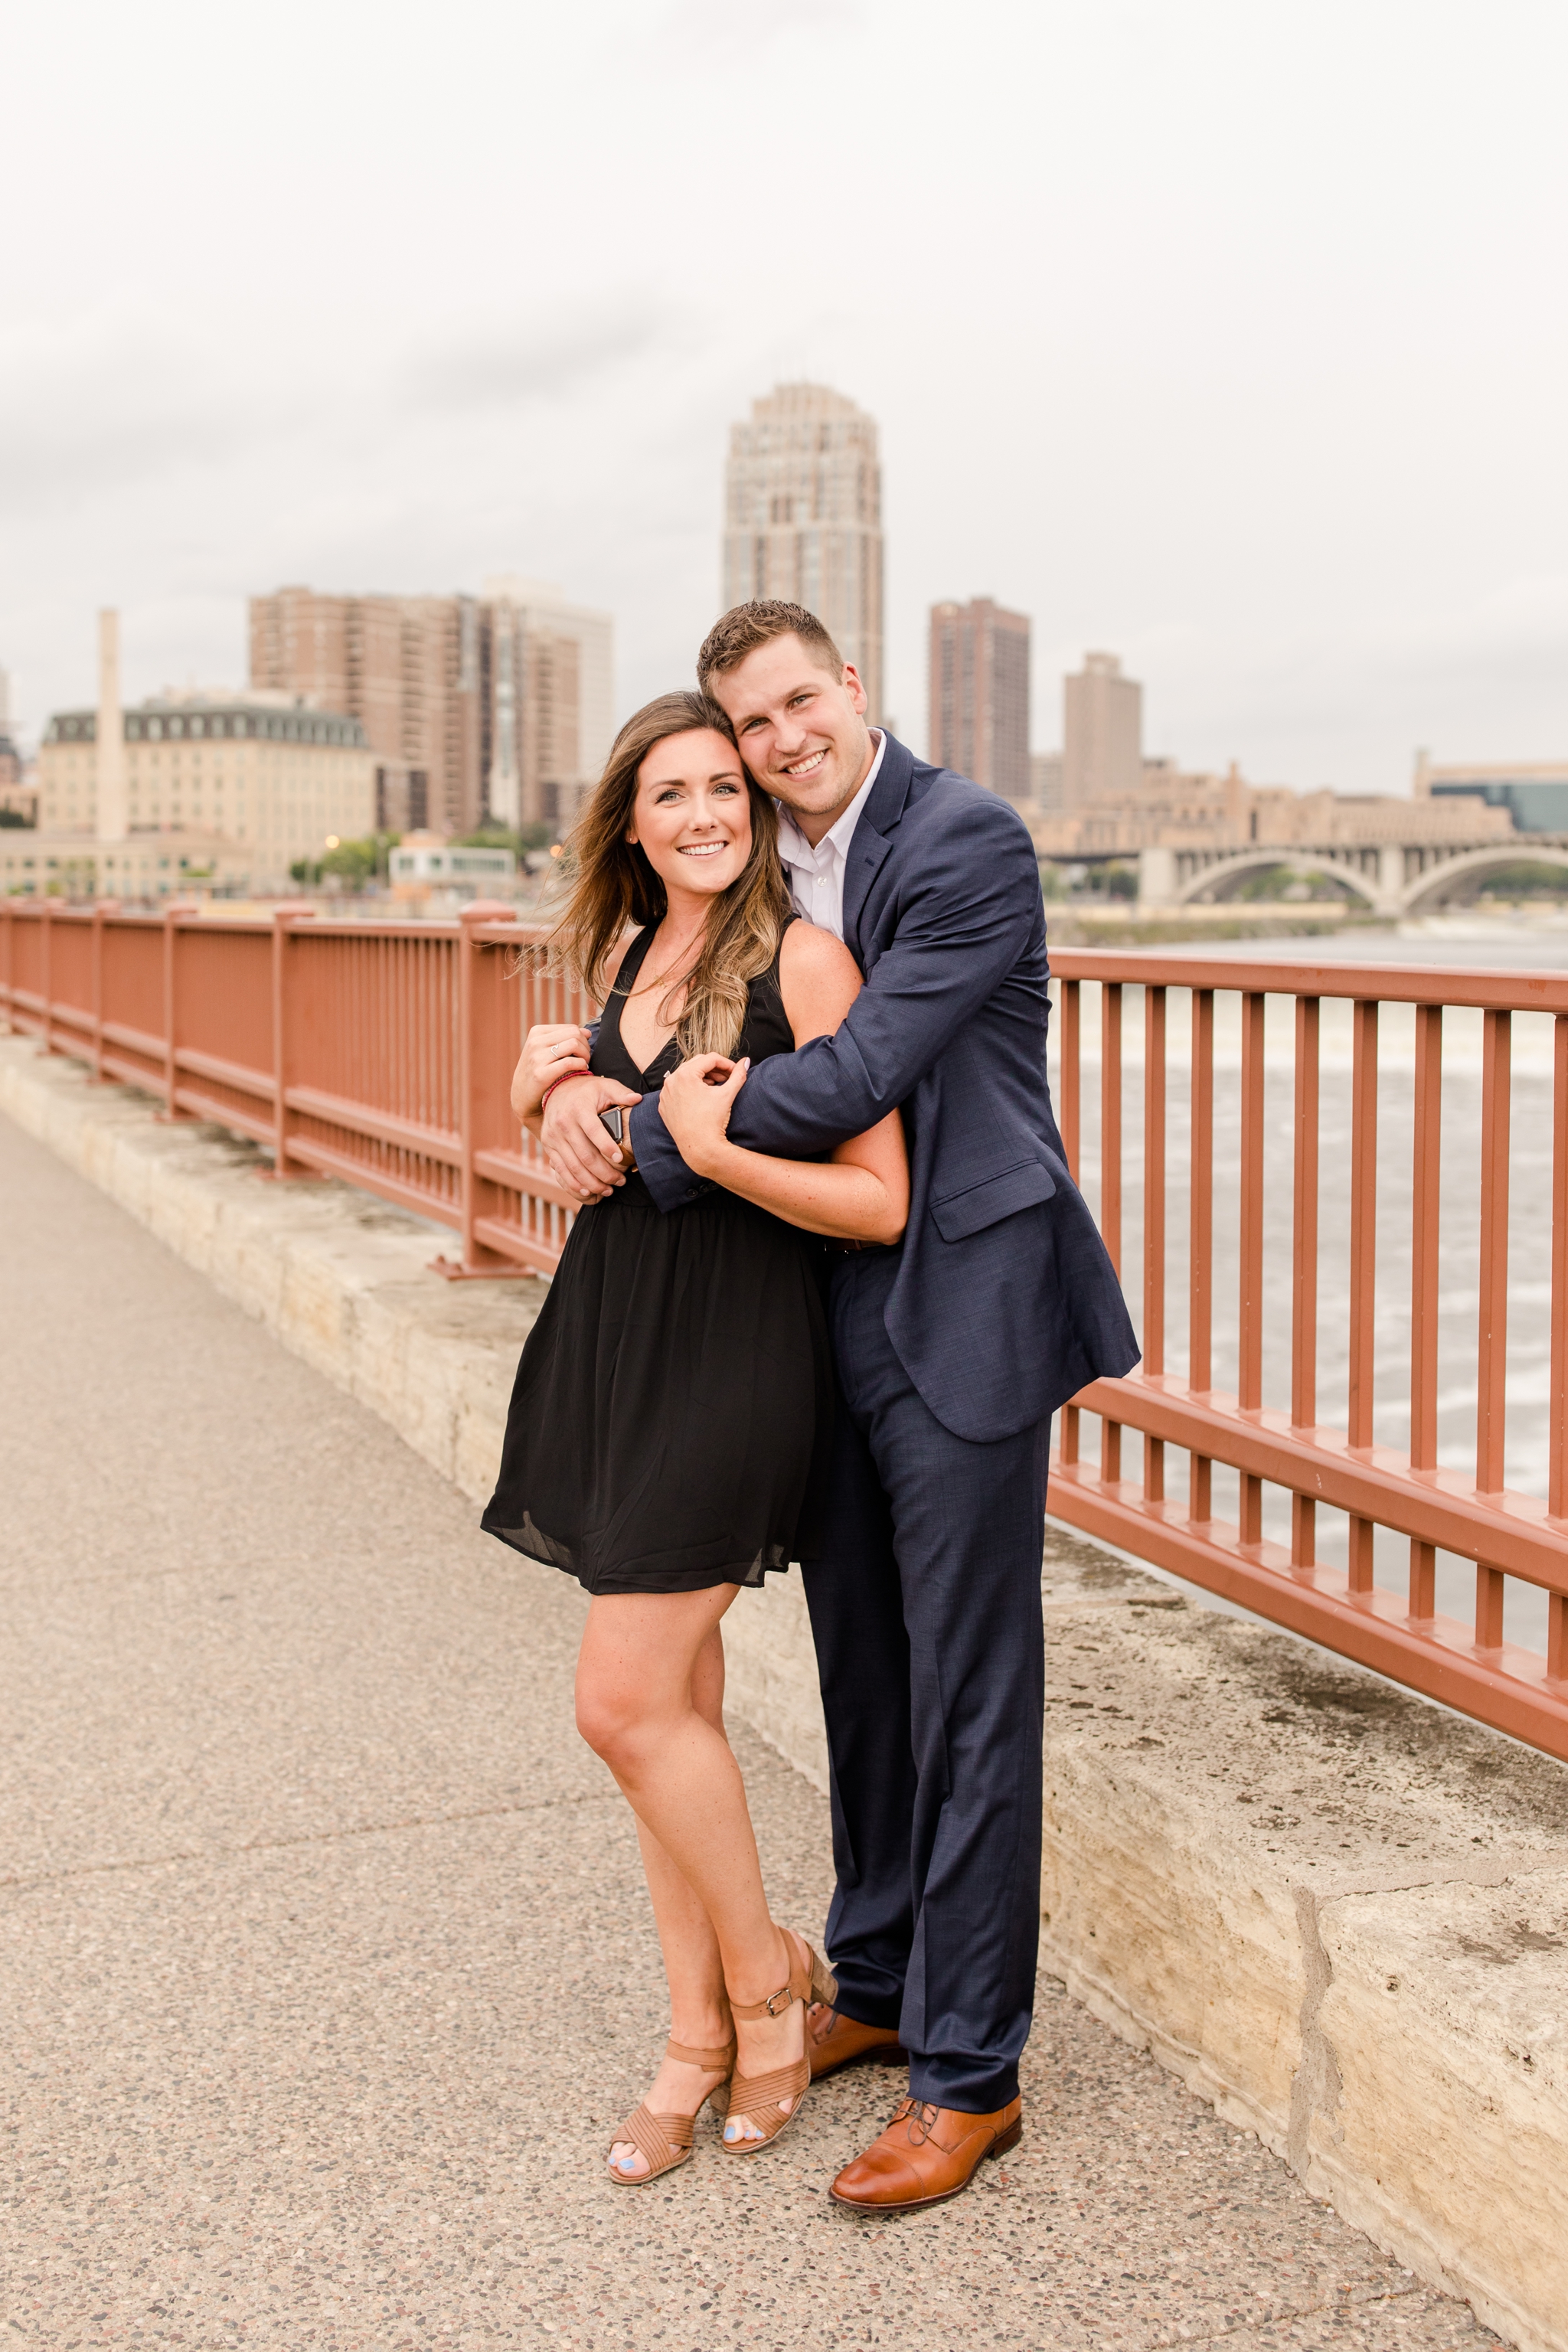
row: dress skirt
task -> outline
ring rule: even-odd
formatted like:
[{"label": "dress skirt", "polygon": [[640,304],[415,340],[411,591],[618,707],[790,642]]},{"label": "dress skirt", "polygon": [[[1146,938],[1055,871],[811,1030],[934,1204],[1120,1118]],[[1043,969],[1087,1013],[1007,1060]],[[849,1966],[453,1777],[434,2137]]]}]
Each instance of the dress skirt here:
[{"label": "dress skirt", "polygon": [[562,1567],[593,1594],[689,1591],[729,1582],[750,1585],[816,1551],[832,1418],[832,1366],[824,1300],[826,1255],[822,1243],[721,1190],[663,1214],[635,1173],[606,1201],[581,1210],[518,1368],[497,1489],[482,1518],[485,1528],[529,1557]]}]

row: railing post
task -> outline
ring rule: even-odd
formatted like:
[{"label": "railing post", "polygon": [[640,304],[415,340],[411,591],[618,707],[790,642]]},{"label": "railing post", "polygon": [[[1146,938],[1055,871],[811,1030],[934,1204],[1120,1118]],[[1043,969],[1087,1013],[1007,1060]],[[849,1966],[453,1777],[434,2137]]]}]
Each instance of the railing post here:
[{"label": "railing post", "polygon": [[[1262,1410],[1264,1154],[1265,1150],[1265,1053],[1267,997],[1260,992],[1248,990],[1241,997],[1241,1151],[1238,1251],[1238,1408],[1244,1412]],[[1239,1482],[1240,1540],[1244,1545],[1262,1542],[1263,1481],[1243,1473]]]},{"label": "railing post", "polygon": [[274,1097],[274,1164],[270,1176],[277,1181],[292,1180],[297,1172],[289,1166],[289,1139],[293,1118],[287,1098],[293,1077],[293,1040],[289,941],[295,924],[310,917],[312,910],[307,902],[279,902],[273,909],[271,972]]},{"label": "railing post", "polygon": [[[1559,1014],[1554,1021],[1554,1050],[1549,1457],[1548,1516],[1560,1526],[1568,1517],[1568,1016]],[[1568,1683],[1568,1595],[1553,1592],[1548,1596],[1548,1676],[1556,1682]]]},{"label": "railing post", "polygon": [[53,1052],[53,976],[52,938],[54,916],[53,902],[46,896],[42,904],[40,951],[42,1011],[42,1052],[46,1055]]},{"label": "railing post", "polygon": [[164,1048],[164,1108],[159,1118],[169,1123],[188,1116],[178,1108],[176,1098],[178,1084],[178,1045],[177,930],[180,917],[190,911],[189,902],[175,899],[166,903],[163,911],[163,952]]},{"label": "railing post", "polygon": [[514,919],[514,910],[508,903],[476,900],[460,910],[458,948],[458,991],[459,1187],[459,1260],[455,1264],[441,1254],[432,1263],[432,1269],[448,1279],[517,1278],[532,1271],[479,1243],[476,1236],[479,1181],[474,1164],[479,1148],[479,1105],[488,1048],[492,1045],[485,1017],[486,992],[477,986],[481,949],[475,934],[482,924]]},{"label": "railing post", "polygon": [[[1146,1378],[1162,1378],[1164,1372],[1166,1213],[1166,1028],[1167,993],[1163,985],[1145,987],[1143,1240],[1144,1245],[1143,1319],[1143,1371]],[[1164,1499],[1164,1450],[1163,1442],[1146,1434],[1144,1444],[1144,1496],[1151,1502]]]},{"label": "railing post", "polygon": [[[1297,997],[1295,1021],[1291,1419],[1294,1429],[1310,1430],[1316,1426],[1320,1137],[1320,1063],[1321,1008],[1318,997]],[[1292,1497],[1292,1564],[1308,1568],[1315,1561],[1316,1527],[1314,1498],[1297,1493]]]},{"label": "railing post", "polygon": [[96,1084],[104,1084],[104,986],[103,965],[105,917],[119,910],[118,900],[94,902],[92,918],[91,975],[93,1031],[92,1082]]},{"label": "railing post", "polygon": [[[1415,1011],[1415,1061],[1413,1098],[1413,1162],[1410,1453],[1412,1470],[1432,1471],[1437,1466],[1438,1324],[1440,1286],[1441,1126],[1443,1006],[1420,1004]],[[1436,1545],[1412,1539],[1409,1555],[1409,1614],[1416,1622],[1429,1620],[1436,1612]]]},{"label": "railing post", "polygon": [[[1349,1370],[1347,1434],[1350,1448],[1369,1450],[1373,1444],[1375,1322],[1378,1072],[1378,1000],[1355,999],[1352,1016],[1352,1092]],[[1349,1585],[1353,1593],[1371,1592],[1374,1580],[1374,1521],[1352,1514],[1348,1523]]]},{"label": "railing post", "polygon": [[[1189,1386],[1195,1393],[1207,1393],[1212,1386],[1214,1099],[1214,990],[1194,988],[1191,996],[1192,1032],[1189,1149],[1190,1181]],[[1190,1458],[1189,1517],[1201,1527],[1212,1517],[1212,1461],[1194,1453]]]}]

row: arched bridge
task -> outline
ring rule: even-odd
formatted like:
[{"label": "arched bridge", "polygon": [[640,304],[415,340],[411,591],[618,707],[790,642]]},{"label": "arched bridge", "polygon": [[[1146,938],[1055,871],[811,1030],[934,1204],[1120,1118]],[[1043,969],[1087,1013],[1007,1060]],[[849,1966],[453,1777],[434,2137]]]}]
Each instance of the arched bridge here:
[{"label": "arched bridge", "polygon": [[1436,907],[1463,886],[1468,877],[1525,863],[1558,867],[1568,877],[1568,835],[1513,835],[1483,841],[1420,844],[1249,844],[1233,847],[1152,847],[1140,852],[1139,898],[1145,903],[1171,906],[1227,899],[1248,876],[1284,866],[1303,877],[1319,876],[1336,881],[1379,915],[1402,916]]}]

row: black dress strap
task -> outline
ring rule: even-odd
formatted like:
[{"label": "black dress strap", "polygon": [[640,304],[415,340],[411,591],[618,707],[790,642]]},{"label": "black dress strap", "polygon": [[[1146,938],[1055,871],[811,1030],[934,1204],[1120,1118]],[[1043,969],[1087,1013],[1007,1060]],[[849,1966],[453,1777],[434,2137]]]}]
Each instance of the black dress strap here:
[{"label": "black dress strap", "polygon": [[590,1061],[591,1070],[644,1093],[681,1059],[673,1036],[646,1069],[635,1063],[621,1034],[621,1011],[637,979],[658,926],[649,923],[628,945],[604,1007]]}]

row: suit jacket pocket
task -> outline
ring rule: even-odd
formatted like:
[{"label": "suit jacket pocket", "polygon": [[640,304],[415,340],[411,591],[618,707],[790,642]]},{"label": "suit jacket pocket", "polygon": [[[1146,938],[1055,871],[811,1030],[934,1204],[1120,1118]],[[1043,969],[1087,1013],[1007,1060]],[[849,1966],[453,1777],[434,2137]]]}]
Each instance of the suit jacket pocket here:
[{"label": "suit jacket pocket", "polygon": [[1053,1197],[1058,1188],[1050,1171],[1037,1160],[1019,1164],[963,1191],[931,1203],[931,1215],[942,1239],[950,1243],[962,1240],[1024,1209]]}]

